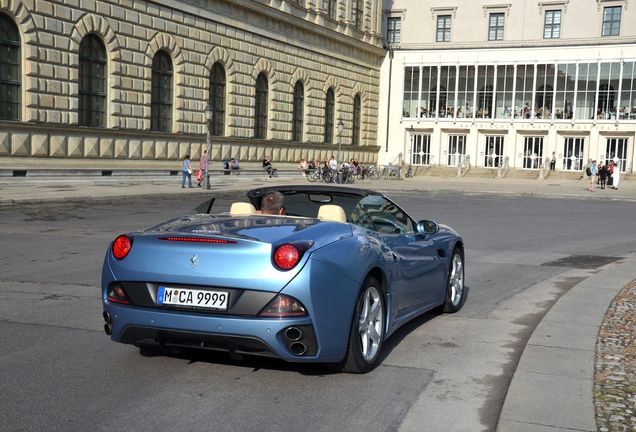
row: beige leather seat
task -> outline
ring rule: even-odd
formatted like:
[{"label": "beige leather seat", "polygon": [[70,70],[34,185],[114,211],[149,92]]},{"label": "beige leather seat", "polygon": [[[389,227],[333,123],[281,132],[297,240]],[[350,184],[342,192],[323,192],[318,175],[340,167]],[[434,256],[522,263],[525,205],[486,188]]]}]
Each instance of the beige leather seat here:
[{"label": "beige leather seat", "polygon": [[250,203],[240,202],[234,202],[231,206],[230,211],[230,215],[235,216],[247,216],[256,214],[256,210],[254,206]]},{"label": "beige leather seat", "polygon": [[342,207],[337,205],[328,204],[320,206],[318,213],[318,218],[325,221],[333,221],[337,222],[346,223],[346,215]]}]

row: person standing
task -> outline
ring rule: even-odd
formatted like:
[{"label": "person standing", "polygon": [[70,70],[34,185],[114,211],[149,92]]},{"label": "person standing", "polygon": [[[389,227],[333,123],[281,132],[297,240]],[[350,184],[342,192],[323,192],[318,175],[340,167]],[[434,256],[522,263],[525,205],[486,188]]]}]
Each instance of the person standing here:
[{"label": "person standing", "polygon": [[620,164],[613,163],[612,184],[613,190],[617,190],[618,188],[620,177]]},{"label": "person standing", "polygon": [[607,166],[601,162],[599,162],[600,169],[599,167],[598,172],[599,170],[600,188],[605,190],[606,186],[606,182],[608,173]]},{"label": "person standing", "polygon": [[597,168],[596,159],[595,161],[594,159],[589,167],[589,181],[588,190],[591,191],[595,191],[596,183]]},{"label": "person standing", "polygon": [[185,188],[185,184],[186,178],[187,176],[189,183],[189,188],[193,188],[192,181],[192,167],[189,154],[185,154],[182,165],[182,188]]},{"label": "person standing", "polygon": [[199,167],[199,173],[197,173],[197,177],[198,187],[201,187],[201,183],[205,175],[205,178],[209,179],[209,177],[207,177],[208,172],[208,164],[209,158],[207,152],[207,150],[204,150],[204,152],[200,159]]},{"label": "person standing", "polygon": [[550,162],[550,171],[555,171],[556,161],[556,156],[555,152],[552,152],[552,156]]}]

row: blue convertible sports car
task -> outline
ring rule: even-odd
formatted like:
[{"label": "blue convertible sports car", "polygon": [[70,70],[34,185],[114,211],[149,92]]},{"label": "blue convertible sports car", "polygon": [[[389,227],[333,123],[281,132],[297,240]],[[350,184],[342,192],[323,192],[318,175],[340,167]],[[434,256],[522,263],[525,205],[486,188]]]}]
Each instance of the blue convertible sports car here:
[{"label": "blue convertible sports car", "polygon": [[[230,212],[213,214],[211,200],[199,207],[196,213],[171,220],[146,230],[118,236],[107,250],[102,273],[102,297],[106,332],[115,341],[139,346],[182,347],[227,351],[232,355],[254,355],[276,357],[292,362],[336,363],[346,372],[364,373],[378,365],[383,341],[408,320],[438,306],[446,312],[458,312],[464,301],[464,247],[462,238],[449,227],[427,220],[416,221],[383,194],[364,189],[307,185],[266,187],[249,191],[244,202],[233,203]],[[283,198],[284,214],[267,214],[261,207],[269,195]]]}]

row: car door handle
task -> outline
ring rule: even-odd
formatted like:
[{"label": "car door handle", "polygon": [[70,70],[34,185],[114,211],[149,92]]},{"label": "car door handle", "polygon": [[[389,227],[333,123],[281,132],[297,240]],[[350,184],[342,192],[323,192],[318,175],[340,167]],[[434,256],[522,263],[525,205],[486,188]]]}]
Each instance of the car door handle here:
[{"label": "car door handle", "polygon": [[383,245],[381,248],[382,253],[386,254],[390,254],[394,262],[397,262],[399,259],[396,253],[394,252],[389,248]]}]

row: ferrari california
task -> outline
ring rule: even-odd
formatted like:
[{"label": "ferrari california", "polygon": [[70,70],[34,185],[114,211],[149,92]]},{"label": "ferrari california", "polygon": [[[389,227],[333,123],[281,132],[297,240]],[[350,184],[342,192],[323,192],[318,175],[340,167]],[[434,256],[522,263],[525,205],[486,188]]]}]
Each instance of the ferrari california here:
[{"label": "ferrari california", "polygon": [[[458,311],[466,300],[463,239],[449,227],[430,220],[416,220],[385,195],[369,190],[336,186],[306,185],[265,187],[249,191],[243,200],[232,204],[229,211],[218,212],[214,208],[214,199],[205,202],[191,214],[173,219],[142,231],[118,235],[108,247],[102,270],[102,293],[104,328],[113,341],[144,347],[151,344],[162,348],[193,348],[228,352],[235,357],[246,355],[275,357],[291,362],[315,362],[331,364],[346,372],[366,373],[378,365],[383,344],[390,335],[406,322],[434,308],[450,313]],[[273,215],[264,207],[268,196],[281,197],[280,207]]]}]

